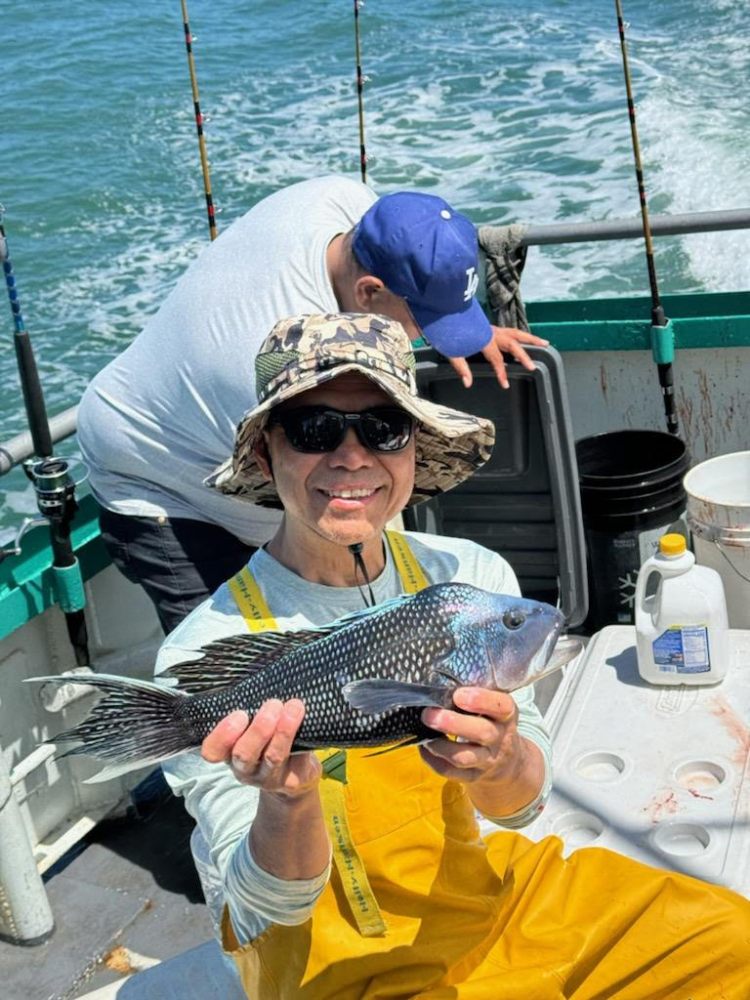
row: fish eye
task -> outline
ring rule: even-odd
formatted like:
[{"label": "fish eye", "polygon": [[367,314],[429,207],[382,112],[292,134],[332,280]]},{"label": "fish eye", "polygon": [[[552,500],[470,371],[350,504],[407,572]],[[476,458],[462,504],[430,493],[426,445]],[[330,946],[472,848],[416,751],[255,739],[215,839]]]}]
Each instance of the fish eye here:
[{"label": "fish eye", "polygon": [[503,623],[506,628],[510,630],[516,630],[524,624],[526,620],[526,616],[521,611],[513,609],[506,612],[503,616]]}]

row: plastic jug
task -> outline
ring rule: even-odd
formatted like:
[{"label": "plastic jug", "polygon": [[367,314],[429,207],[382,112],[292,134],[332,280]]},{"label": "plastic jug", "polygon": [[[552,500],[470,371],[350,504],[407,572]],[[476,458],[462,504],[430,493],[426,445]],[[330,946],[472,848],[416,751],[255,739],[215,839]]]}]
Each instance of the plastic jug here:
[{"label": "plastic jug", "polygon": [[660,539],[658,552],[640,567],[635,594],[635,622],[639,673],[646,682],[661,685],[703,685],[718,683],[725,675],[729,660],[728,614],[722,580],[716,570],[696,564],[694,554],[687,550],[685,538],[679,534],[666,534]]}]

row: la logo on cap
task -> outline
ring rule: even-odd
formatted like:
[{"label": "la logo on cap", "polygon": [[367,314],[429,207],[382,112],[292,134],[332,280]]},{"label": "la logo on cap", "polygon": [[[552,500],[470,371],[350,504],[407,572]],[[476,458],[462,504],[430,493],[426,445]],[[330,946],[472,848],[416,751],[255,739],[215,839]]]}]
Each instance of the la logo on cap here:
[{"label": "la logo on cap", "polygon": [[476,271],[476,268],[472,266],[466,269],[467,283],[464,293],[464,301],[469,302],[476,294],[479,283],[479,277]]}]

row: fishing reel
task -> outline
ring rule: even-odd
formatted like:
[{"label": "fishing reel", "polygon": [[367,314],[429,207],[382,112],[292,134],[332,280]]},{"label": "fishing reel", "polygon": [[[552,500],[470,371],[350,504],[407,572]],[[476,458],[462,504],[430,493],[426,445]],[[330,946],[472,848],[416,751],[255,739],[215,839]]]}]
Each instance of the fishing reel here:
[{"label": "fishing reel", "polygon": [[50,522],[60,525],[67,525],[77,511],[76,490],[87,478],[87,472],[75,479],[73,473],[74,466],[83,463],[71,463],[67,459],[55,457],[40,459],[30,459],[23,463],[24,471],[34,487],[39,511],[42,517],[25,517],[14,535],[10,548],[0,545],[0,563],[5,557],[21,555],[23,537],[33,528],[45,526]]},{"label": "fishing reel", "polygon": [[50,457],[41,459],[30,459],[23,463],[24,471],[34,486],[38,508],[43,517],[51,521],[68,521],[74,514],[77,508],[75,497],[76,488],[85,477],[78,481],[74,480],[71,474],[71,464],[67,459],[56,457]]}]

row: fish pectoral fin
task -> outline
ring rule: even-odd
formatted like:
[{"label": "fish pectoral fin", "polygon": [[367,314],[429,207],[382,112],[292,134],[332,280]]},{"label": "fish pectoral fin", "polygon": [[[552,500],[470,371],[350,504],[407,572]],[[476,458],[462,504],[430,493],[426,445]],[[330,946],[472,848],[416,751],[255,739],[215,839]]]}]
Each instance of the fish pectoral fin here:
[{"label": "fish pectoral fin", "polygon": [[379,714],[392,709],[411,706],[442,707],[450,702],[450,693],[452,689],[443,685],[422,685],[387,679],[378,678],[355,681],[346,684],[342,689],[342,694],[349,705],[367,714]]}]

